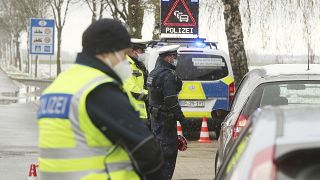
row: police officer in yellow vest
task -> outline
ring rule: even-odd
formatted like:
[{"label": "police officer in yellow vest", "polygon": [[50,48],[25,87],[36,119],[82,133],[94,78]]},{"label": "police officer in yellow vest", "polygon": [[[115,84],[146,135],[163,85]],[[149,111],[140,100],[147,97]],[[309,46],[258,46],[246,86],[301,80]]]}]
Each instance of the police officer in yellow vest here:
[{"label": "police officer in yellow vest", "polygon": [[132,44],[132,48],[128,51],[128,61],[129,61],[132,74],[131,75],[124,83],[124,88],[130,92],[133,98],[132,102],[133,101],[138,109],[136,110],[138,110],[140,114],[140,118],[146,122],[148,118],[147,107],[146,105],[148,97],[148,91],[146,88],[146,81],[148,74],[147,70],[145,66],[142,61],[142,57],[146,48],[146,41],[145,41],[138,39],[131,39]]},{"label": "police officer in yellow vest", "polygon": [[85,31],[82,38],[83,52],[78,54],[75,65],[59,75],[55,81],[44,91],[40,99],[38,115],[40,158],[40,172],[42,180],[70,180],[81,179],[85,180],[130,179],[163,179],[160,172],[163,160],[160,148],[154,137],[140,119],[138,114],[131,105],[127,94],[121,84],[130,74],[129,64],[126,58],[126,53],[131,44],[128,32],[120,22],[110,19],[102,19],[90,25]]}]

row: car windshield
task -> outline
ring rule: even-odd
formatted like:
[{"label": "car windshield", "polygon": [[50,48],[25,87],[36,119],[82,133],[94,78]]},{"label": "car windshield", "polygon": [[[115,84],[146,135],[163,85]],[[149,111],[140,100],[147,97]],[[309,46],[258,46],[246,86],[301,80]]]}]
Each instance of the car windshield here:
[{"label": "car windshield", "polygon": [[203,54],[180,54],[178,57],[178,62],[176,71],[182,80],[188,80],[192,81],[201,80],[203,81],[218,80],[227,76],[228,74],[228,70],[227,65],[224,58],[220,56]]}]

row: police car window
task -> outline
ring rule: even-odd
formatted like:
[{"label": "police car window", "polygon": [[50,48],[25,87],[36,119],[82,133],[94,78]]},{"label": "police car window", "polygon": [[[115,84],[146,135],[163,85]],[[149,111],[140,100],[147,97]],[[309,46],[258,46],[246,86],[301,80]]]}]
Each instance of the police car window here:
[{"label": "police car window", "polygon": [[177,74],[179,75],[182,80],[193,80],[195,81],[200,80],[207,81],[214,80],[218,80],[228,76],[228,70],[226,62],[224,58],[220,56],[211,55],[203,54],[180,54],[178,57],[178,62],[176,70]]}]

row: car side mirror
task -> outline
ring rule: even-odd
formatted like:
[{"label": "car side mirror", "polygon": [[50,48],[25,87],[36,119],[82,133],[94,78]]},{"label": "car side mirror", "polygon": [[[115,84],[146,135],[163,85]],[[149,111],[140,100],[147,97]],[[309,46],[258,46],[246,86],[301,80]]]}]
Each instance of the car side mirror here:
[{"label": "car side mirror", "polygon": [[230,111],[225,110],[221,109],[216,109],[218,110],[213,110],[211,113],[212,118],[225,119],[225,118],[229,113]]},{"label": "car side mirror", "polygon": [[136,77],[142,76],[142,72],[141,74],[138,70],[133,70],[132,75]]}]

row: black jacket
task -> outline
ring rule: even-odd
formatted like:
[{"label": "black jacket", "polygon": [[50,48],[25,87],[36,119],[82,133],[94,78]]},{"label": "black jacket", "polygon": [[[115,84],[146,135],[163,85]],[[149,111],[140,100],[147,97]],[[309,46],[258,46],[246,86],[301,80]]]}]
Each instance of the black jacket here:
[{"label": "black jacket", "polygon": [[165,111],[174,114],[175,118],[179,120],[184,120],[184,117],[180,107],[178,99],[178,95],[182,87],[182,81],[178,76],[175,71],[175,66],[174,66],[160,58],[158,58],[155,69],[150,72],[147,82],[149,93],[149,106],[154,107],[160,107],[161,111]]},{"label": "black jacket", "polygon": [[[122,91],[118,85],[110,83],[106,83],[97,87],[88,94],[86,101],[86,108],[89,116],[95,126],[111,141],[115,144],[118,144],[128,151],[128,152],[138,173],[145,179],[161,179],[160,170],[163,163],[163,157],[159,146],[154,137],[145,125],[139,118],[139,114],[132,107],[126,94],[122,92]],[[95,57],[83,53],[79,53],[76,60],[76,63],[92,67],[101,71],[108,75],[122,84],[121,80],[111,68]]]}]

